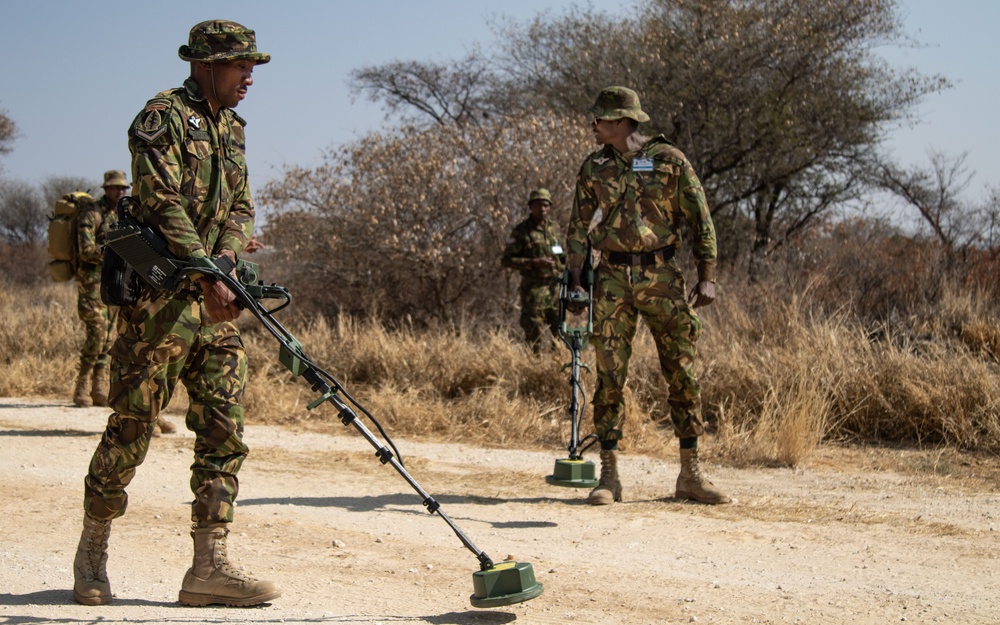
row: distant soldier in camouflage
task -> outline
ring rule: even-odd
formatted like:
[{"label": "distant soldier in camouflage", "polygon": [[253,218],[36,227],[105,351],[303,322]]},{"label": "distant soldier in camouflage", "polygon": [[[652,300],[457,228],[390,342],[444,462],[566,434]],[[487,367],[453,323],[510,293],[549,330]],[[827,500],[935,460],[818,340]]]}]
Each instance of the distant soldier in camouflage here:
[{"label": "distant soldier in camouflage", "polygon": [[530,214],[514,227],[501,261],[504,267],[517,270],[521,273],[520,295],[521,311],[519,322],[525,334],[525,339],[535,353],[540,352],[542,337],[547,326],[553,337],[557,336],[559,320],[558,309],[558,298],[561,278],[565,268],[565,252],[562,245],[562,238],[557,226],[548,216],[551,205],[551,195],[547,189],[539,188],[530,193],[528,203]]},{"label": "distant soldier in camouflage", "polygon": [[[147,453],[157,416],[167,405],[178,380],[185,386],[190,401],[185,424],[195,435],[191,485],[194,496],[191,511],[194,559],[182,582],[178,601],[188,605],[219,604],[245,606],[262,604],[281,595],[271,582],[256,580],[229,564],[226,554],[226,540],[239,487],[237,475],[249,450],[243,441],[244,414],[240,404],[246,384],[248,358],[234,322],[240,313],[233,294],[221,283],[200,275],[185,282],[177,293],[144,289],[135,305],[121,308],[117,337],[111,349],[110,414],[106,430],[94,454],[85,481],[83,531],[74,563],[74,600],[91,606],[111,602],[112,594],[106,571],[107,546],[112,520],[125,513],[128,499],[125,490]],[[233,22],[213,20],[192,27],[188,44],[180,47],[179,56],[190,63],[191,75],[180,88],[163,91],[147,102],[128,132],[138,220],[162,233],[171,254],[206,268],[216,256],[234,262],[250,242],[255,214],[247,177],[243,120],[232,111],[246,95],[255,66],[269,62],[271,56],[257,51],[255,32]]]},{"label": "distant soldier in camouflage", "polygon": [[[571,287],[578,289],[584,256],[591,247],[599,258],[594,285],[594,333],[590,340],[595,349],[598,382],[593,401],[595,429],[601,444],[601,473],[599,485],[588,495],[589,504],[607,505],[622,499],[622,488],[617,472],[617,449],[625,416],[623,392],[639,314],[646,321],[657,348],[662,371],[669,385],[668,403],[675,434],[680,440],[681,471],[677,479],[675,497],[713,504],[726,503],[731,500],[700,473],[697,450],[698,436],[703,433],[700,390],[694,371],[695,345],[703,327],[693,309],[714,302],[717,252],[715,231],[702,186],[686,156],[662,137],[647,138],[638,133],[638,124],[649,120],[635,92],[621,86],[602,90],[590,111],[595,139],[601,148],[586,158],[579,172],[567,239]],[[683,275],[674,258],[681,243],[681,219],[689,225],[693,233],[693,251],[698,270],[698,282],[687,298]]]},{"label": "distant soldier in camouflage", "polygon": [[75,277],[78,292],[77,307],[78,316],[85,325],[86,335],[81,350],[78,374],[73,396],[75,406],[107,406],[109,352],[115,317],[115,310],[105,305],[101,300],[100,287],[103,258],[103,249],[108,229],[114,221],[114,212],[118,201],[126,192],[129,185],[124,172],[115,170],[105,172],[103,185],[104,195],[90,204],[80,208],[77,218],[77,249],[78,267]]}]

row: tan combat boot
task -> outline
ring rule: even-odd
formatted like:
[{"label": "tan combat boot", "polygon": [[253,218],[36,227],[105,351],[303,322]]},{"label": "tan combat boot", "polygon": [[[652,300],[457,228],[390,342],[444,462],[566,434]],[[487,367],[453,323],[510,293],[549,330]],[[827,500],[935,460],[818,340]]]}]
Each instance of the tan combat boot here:
[{"label": "tan combat boot", "polygon": [[74,577],[73,600],[84,605],[104,605],[112,600],[112,594],[106,570],[108,541],[110,533],[111,521],[100,521],[86,514],[84,516],[83,529],[74,562]]},{"label": "tan combat boot", "polygon": [[282,594],[271,582],[257,580],[236,569],[227,561],[226,546],[227,529],[225,523],[214,523],[205,527],[193,526],[194,552],[193,566],[185,574],[179,596],[180,603],[191,606],[204,606],[212,604],[222,604],[230,606],[256,606],[277,598]]},{"label": "tan combat boot", "polygon": [[73,396],[74,405],[78,407],[85,407],[90,405],[90,377],[92,365],[81,362],[79,367],[79,371]]},{"label": "tan combat boot", "polygon": [[617,450],[600,450],[601,472],[598,486],[593,489],[588,497],[587,502],[593,505],[609,505],[622,499],[622,487],[618,477],[617,468]]},{"label": "tan combat boot", "polygon": [[172,423],[163,417],[158,417],[157,420],[156,425],[160,431],[164,434],[172,434],[176,432],[176,426]]},{"label": "tan combat boot", "polygon": [[707,478],[703,477],[700,471],[697,448],[680,449],[681,463],[681,469],[676,482],[675,497],[679,499],[687,499],[707,504],[716,504],[731,503],[730,497],[713,485]]},{"label": "tan combat boot", "polygon": [[108,396],[109,384],[108,371],[106,365],[97,364],[93,370],[93,378],[90,396],[94,406],[106,407],[108,404]]}]

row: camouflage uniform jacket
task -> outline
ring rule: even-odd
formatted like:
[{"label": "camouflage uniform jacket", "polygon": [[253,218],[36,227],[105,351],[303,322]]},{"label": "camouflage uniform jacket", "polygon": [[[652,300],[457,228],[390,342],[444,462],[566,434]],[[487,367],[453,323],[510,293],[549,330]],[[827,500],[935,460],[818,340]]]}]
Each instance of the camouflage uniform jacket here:
[{"label": "camouflage uniform jacket", "polygon": [[[511,233],[510,240],[504,252],[501,262],[503,266],[520,272],[524,282],[547,282],[561,277],[565,266],[565,252],[561,244],[562,239],[556,224],[548,219],[538,225],[530,215],[526,219],[515,226]],[[536,258],[552,258],[555,262],[554,266],[534,267],[531,261]]]},{"label": "camouflage uniform jacket", "polygon": [[108,197],[104,196],[80,209],[77,224],[77,240],[78,244],[77,253],[81,272],[99,272],[103,263],[103,250],[108,230],[115,220],[114,213],[114,207],[109,205]]},{"label": "camouflage uniform jacket", "polygon": [[678,248],[681,241],[679,219],[683,218],[692,227],[694,242],[693,251],[698,264],[699,280],[714,281],[717,255],[715,230],[701,183],[684,154],[660,135],[649,140],[637,151],[624,154],[607,144],[586,158],[578,175],[575,198],[567,235],[570,266],[580,267],[589,240],[595,250],[606,252],[648,252],[670,246]]},{"label": "camouflage uniform jacket", "polygon": [[188,78],[181,87],[161,92],[148,102],[132,123],[128,134],[135,194],[140,204],[137,217],[140,221],[157,229],[167,241],[169,250],[179,258],[186,259],[217,255],[224,250],[232,250],[238,257],[251,237],[253,228],[254,210],[247,174],[245,151],[244,121],[230,109],[222,108],[216,117],[194,79]]}]

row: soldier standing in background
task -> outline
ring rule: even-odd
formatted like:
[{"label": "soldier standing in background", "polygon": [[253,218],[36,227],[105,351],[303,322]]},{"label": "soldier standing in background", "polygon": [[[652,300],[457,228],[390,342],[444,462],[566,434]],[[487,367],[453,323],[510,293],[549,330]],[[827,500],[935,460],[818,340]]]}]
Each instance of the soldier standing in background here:
[{"label": "soldier standing in background", "polygon": [[78,316],[85,325],[86,335],[81,350],[78,375],[72,400],[76,406],[107,406],[109,349],[115,320],[115,311],[102,302],[100,292],[101,275],[103,262],[103,249],[108,229],[115,220],[115,208],[119,199],[124,196],[129,186],[124,171],[105,171],[103,184],[104,196],[81,208],[77,220],[77,247],[78,269],[75,275],[78,293],[77,306]]},{"label": "soldier standing in background", "polygon": [[530,214],[513,229],[501,262],[504,267],[517,270],[521,273],[520,295],[521,311],[519,322],[525,334],[525,340],[536,354],[541,350],[541,339],[546,327],[550,329],[553,339],[558,335],[559,316],[558,311],[559,288],[565,265],[565,254],[557,225],[547,217],[552,203],[548,189],[540,188],[530,192],[528,203]]},{"label": "soldier standing in background", "polygon": [[[185,605],[260,605],[281,595],[272,583],[255,579],[228,563],[226,541],[239,487],[237,475],[249,450],[243,441],[244,414],[241,405],[247,378],[247,356],[235,321],[241,312],[230,289],[201,273],[185,280],[176,293],[144,288],[134,304],[120,308],[119,334],[111,350],[112,364],[109,399],[113,410],[85,478],[83,530],[74,562],[74,600],[85,605],[106,605],[113,597],[106,571],[108,541],[112,520],[125,514],[128,498],[125,490],[147,453],[157,416],[167,405],[178,381],[186,387],[189,403],[185,424],[195,435],[191,485],[194,496],[191,512],[194,559],[182,582],[178,600]],[[197,267],[232,267],[251,239],[255,214],[247,176],[244,122],[233,110],[246,95],[255,66],[269,62],[271,56],[257,51],[255,32],[231,21],[213,20],[195,25],[178,55],[190,64],[190,76],[180,88],[164,91],[148,101],[129,129],[137,220],[161,233],[171,254]]]},{"label": "soldier standing in background", "polygon": [[[668,404],[675,434],[680,440],[681,469],[676,484],[675,497],[711,504],[727,503],[731,499],[700,474],[697,441],[703,431],[700,388],[694,372],[695,346],[703,327],[693,309],[714,302],[717,251],[714,227],[702,186],[687,158],[661,135],[650,139],[638,133],[638,124],[649,120],[635,92],[622,86],[603,89],[590,111],[595,139],[601,148],[587,157],[580,169],[568,233],[570,287],[579,289],[584,256],[591,248],[601,257],[594,277],[594,332],[590,340],[595,349],[598,382],[592,403],[596,431],[601,444],[601,472],[599,485],[588,495],[589,504],[608,505],[623,498],[617,471],[617,451],[625,416],[623,390],[640,313],[654,338],[663,374],[669,386]],[[675,257],[681,243],[680,220],[687,222],[693,233],[693,249],[698,271],[698,282],[688,297]]]}]

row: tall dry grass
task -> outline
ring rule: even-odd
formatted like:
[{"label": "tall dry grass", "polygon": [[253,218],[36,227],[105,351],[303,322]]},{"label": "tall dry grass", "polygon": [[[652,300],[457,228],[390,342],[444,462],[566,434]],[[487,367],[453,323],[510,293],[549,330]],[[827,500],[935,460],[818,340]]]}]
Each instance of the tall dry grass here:
[{"label": "tall dry grass", "polygon": [[[1000,377],[996,357],[1000,326],[974,294],[951,294],[937,307],[891,327],[865,328],[844,314],[815,313],[807,291],[786,301],[765,291],[722,292],[718,302],[702,314],[707,328],[699,348],[705,415],[715,438],[704,447],[709,457],[739,465],[799,465],[808,462],[821,440],[844,440],[925,446],[949,445],[959,449],[1000,452]],[[562,370],[568,351],[534,357],[509,328],[482,329],[474,323],[435,329],[405,325],[389,329],[373,319],[296,319],[286,322],[312,358],[331,373],[394,437],[415,436],[490,446],[549,449],[564,454],[568,435],[568,374]],[[0,329],[0,396],[70,395],[83,328],[76,315],[73,285],[6,286],[0,290],[0,312],[6,320]],[[250,421],[334,430],[343,427],[328,405],[307,411],[316,394],[277,363],[278,344],[246,315],[240,320],[251,363],[251,380],[245,403]],[[654,347],[646,329],[639,329],[626,394],[625,450],[675,458],[677,446],[666,418],[665,390]],[[594,375],[583,373],[588,396],[593,392]],[[583,419],[584,435],[591,430],[589,409]],[[174,408],[184,409],[184,397],[177,397]]]}]

